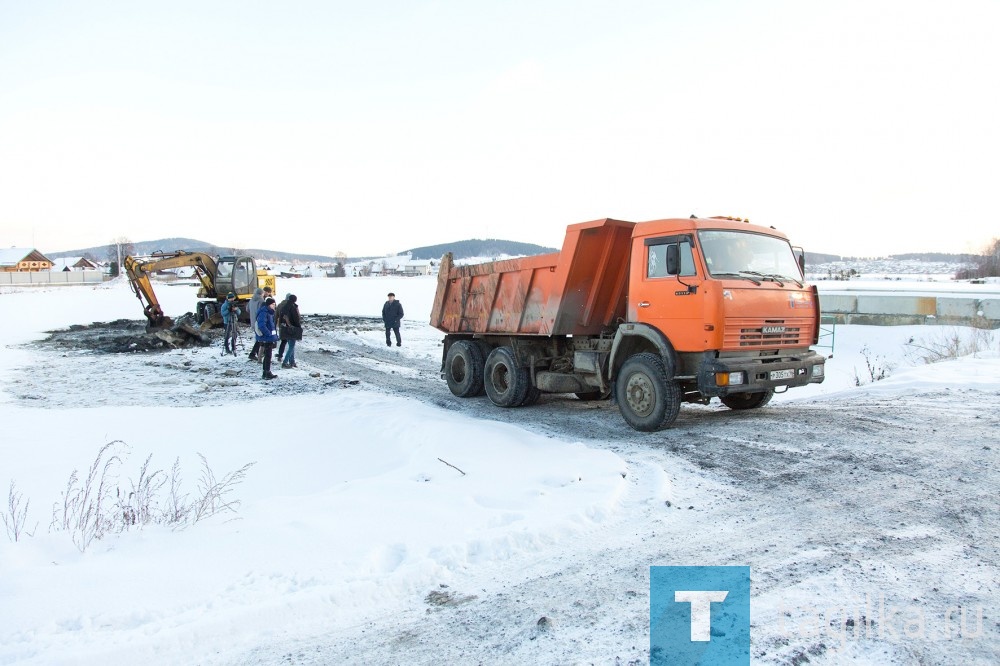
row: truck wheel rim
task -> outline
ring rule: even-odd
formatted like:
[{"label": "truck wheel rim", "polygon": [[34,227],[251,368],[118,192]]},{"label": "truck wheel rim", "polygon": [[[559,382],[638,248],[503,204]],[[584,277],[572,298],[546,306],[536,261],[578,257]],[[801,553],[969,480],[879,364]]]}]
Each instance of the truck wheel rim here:
[{"label": "truck wheel rim", "polygon": [[499,364],[495,366],[492,375],[492,383],[497,392],[501,394],[506,393],[509,387],[508,374],[508,370],[505,365]]},{"label": "truck wheel rim", "polygon": [[630,408],[637,416],[644,417],[649,415],[653,409],[655,392],[651,380],[644,374],[637,373],[630,376],[626,385],[626,399]]},{"label": "truck wheel rim", "polygon": [[463,382],[466,376],[466,368],[464,359],[459,357],[454,359],[453,360],[451,366],[451,373],[452,377],[455,381],[460,383]]}]

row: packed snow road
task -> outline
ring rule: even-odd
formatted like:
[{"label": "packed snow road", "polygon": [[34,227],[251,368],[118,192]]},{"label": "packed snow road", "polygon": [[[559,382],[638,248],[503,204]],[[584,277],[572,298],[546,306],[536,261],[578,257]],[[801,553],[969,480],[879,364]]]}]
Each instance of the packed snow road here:
[{"label": "packed snow road", "polygon": [[[614,450],[628,462],[634,484],[655,483],[660,474],[683,474],[695,481],[673,489],[674,500],[661,506],[630,506],[617,526],[619,540],[593,549],[586,538],[563,556],[526,567],[522,561],[493,575],[492,585],[458,592],[479,597],[459,605],[358,627],[353,633],[314,641],[315,663],[327,661],[413,661],[537,663],[645,663],[648,658],[648,566],[682,564],[751,565],[753,574],[755,663],[840,663],[858,660],[882,663],[995,663],[1000,655],[998,604],[999,513],[995,490],[1000,482],[996,434],[1000,429],[1000,396],[995,392],[944,389],[915,395],[861,394],[849,397],[774,405],[756,412],[735,412],[719,407],[685,406],[673,428],[656,434],[636,433],[623,422],[612,402],[582,402],[571,396],[545,397],[531,408],[507,410],[494,407],[486,398],[454,399],[439,373],[439,360],[418,361],[400,372],[393,349],[366,348],[342,341],[346,366],[362,381],[445,407]],[[624,600],[630,614],[609,617],[602,600]],[[324,368],[323,358],[309,360]]]},{"label": "packed snow road", "polygon": [[[381,321],[358,317],[307,316],[310,340],[297,351],[299,369],[281,371],[279,381],[267,385],[258,379],[259,367],[240,358],[220,358],[214,347],[179,360],[178,353],[115,355],[106,391],[86,393],[95,361],[92,352],[61,360],[79,366],[55,392],[31,389],[45,374],[45,359],[20,377],[21,400],[75,405],[122,399],[121,387],[141,376],[164,387],[158,399],[196,405],[208,396],[221,403],[277,392],[324,392],[365,388],[408,397],[481,418],[514,423],[528,430],[611,450],[627,462],[629,489],[610,518],[531,558],[522,556],[473,568],[463,575],[463,587],[441,587],[405,611],[330,632],[257,645],[242,654],[219,655],[226,663],[648,663],[649,569],[650,565],[749,565],[752,571],[753,661],[759,663],[991,664],[1000,661],[998,515],[1000,396],[996,390],[939,388],[863,390],[819,399],[779,403],[748,413],[711,406],[685,406],[673,428],[649,435],[630,430],[609,401],[583,402],[567,396],[548,396],[530,408],[500,410],[484,397],[464,400],[453,397],[442,379],[432,337],[419,341],[420,352],[381,346]],[[58,346],[64,354],[76,354],[64,339]]]}]

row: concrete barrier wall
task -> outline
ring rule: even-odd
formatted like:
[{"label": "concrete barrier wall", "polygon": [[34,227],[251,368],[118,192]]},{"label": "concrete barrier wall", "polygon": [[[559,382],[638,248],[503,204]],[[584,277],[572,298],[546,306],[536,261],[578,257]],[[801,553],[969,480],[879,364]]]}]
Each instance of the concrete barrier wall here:
[{"label": "concrete barrier wall", "polygon": [[46,271],[30,272],[5,272],[0,272],[0,286],[10,285],[15,286],[48,285],[67,285],[98,284],[110,278],[101,271],[64,271],[50,272]]},{"label": "concrete barrier wall", "polygon": [[822,313],[843,324],[892,325],[933,324],[968,325],[1000,329],[1000,298],[992,297],[981,299],[954,296],[872,295],[856,295],[833,294],[825,295],[820,293],[820,304]]}]

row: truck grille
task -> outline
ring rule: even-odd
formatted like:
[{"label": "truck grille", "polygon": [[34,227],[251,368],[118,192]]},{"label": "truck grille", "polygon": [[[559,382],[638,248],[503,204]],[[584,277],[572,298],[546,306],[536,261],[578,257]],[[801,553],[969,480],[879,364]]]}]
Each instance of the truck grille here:
[{"label": "truck grille", "polygon": [[776,319],[772,320],[750,319],[735,319],[726,321],[723,345],[725,349],[809,347],[813,339],[813,321],[809,319]]}]

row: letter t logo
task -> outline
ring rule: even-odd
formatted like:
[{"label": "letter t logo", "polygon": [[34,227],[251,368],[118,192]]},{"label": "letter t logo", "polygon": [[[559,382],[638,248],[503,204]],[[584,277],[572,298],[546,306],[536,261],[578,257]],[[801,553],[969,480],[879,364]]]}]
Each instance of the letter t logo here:
[{"label": "letter t logo", "polygon": [[698,591],[676,590],[674,596],[674,602],[686,602],[691,604],[690,621],[690,640],[700,642],[710,641],[711,625],[711,602],[723,602],[728,595],[728,591]]}]

